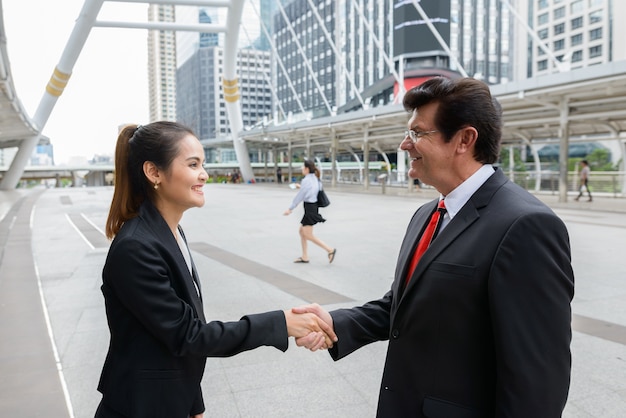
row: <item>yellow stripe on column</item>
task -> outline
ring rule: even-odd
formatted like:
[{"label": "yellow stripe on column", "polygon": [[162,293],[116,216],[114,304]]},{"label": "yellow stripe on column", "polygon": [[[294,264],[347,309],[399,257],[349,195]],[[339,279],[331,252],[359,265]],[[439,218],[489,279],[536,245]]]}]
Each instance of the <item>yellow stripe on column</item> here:
[{"label": "yellow stripe on column", "polygon": [[226,102],[231,103],[237,102],[241,96],[237,93],[239,92],[238,79],[229,80],[223,79],[222,83],[223,85],[224,98]]},{"label": "yellow stripe on column", "polygon": [[56,67],[49,81],[48,85],[46,86],[46,90],[49,94],[53,96],[58,97],[62,94],[67,84],[71,74],[64,73],[59,70]]},{"label": "yellow stripe on column", "polygon": [[237,102],[240,98],[240,95],[237,95],[233,96],[225,96],[224,98],[226,102],[231,103]]},{"label": "yellow stripe on column", "polygon": [[68,81],[71,75],[71,74],[64,73],[59,70],[59,69],[55,67],[53,74],[54,77],[60,80]]}]

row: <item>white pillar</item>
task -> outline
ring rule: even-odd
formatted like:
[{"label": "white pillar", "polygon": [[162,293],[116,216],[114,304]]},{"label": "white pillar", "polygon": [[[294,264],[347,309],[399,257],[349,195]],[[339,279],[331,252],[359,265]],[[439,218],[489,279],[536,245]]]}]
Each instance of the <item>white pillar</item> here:
[{"label": "white pillar", "polygon": [[243,124],[240,99],[239,85],[236,66],[237,62],[238,37],[244,2],[244,0],[232,0],[228,12],[227,21],[226,25],[228,29],[225,35],[224,54],[223,81],[222,81],[224,94],[234,149],[236,154],[242,176],[244,181],[248,182],[254,179],[253,171],[251,165],[247,147],[244,139],[239,138],[239,134],[243,129]]},{"label": "white pillar", "polygon": [[[47,84],[46,89],[33,118],[33,121],[39,132],[42,132],[53,109],[68,82],[73,68],[93,26],[104,0],[86,0],[75,24],[74,28],[66,45],[60,60]],[[0,189],[4,190],[13,189],[23,174],[26,166],[39,140],[39,134],[23,140],[8,170],[0,183]]]},{"label": "white pillar", "polygon": [[560,138],[559,161],[559,202],[566,202],[567,198],[568,184],[567,185],[568,171],[569,145],[569,106],[567,98],[562,98],[560,105],[560,126],[559,130]]}]

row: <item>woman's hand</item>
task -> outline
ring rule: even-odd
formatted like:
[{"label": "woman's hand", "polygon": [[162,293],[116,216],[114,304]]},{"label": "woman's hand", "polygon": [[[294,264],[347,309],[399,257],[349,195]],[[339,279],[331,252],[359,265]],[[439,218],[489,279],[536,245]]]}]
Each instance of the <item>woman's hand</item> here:
[{"label": "woman's hand", "polygon": [[287,209],[283,214],[285,216],[287,216],[291,214],[292,212],[292,210],[291,209]]},{"label": "woman's hand", "polygon": [[[332,322],[332,318],[330,324],[320,317],[312,310],[307,312],[305,308],[300,311],[293,309],[284,311],[286,322],[288,335],[297,338],[309,336],[312,332],[322,338],[324,347],[332,347],[333,343],[337,341],[337,337],[333,329]],[[323,344],[314,344],[319,348]]]}]

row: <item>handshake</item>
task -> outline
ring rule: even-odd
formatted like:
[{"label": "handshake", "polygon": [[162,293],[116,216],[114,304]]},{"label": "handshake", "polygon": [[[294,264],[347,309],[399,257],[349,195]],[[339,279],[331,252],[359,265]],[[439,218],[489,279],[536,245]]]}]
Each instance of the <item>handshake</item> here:
[{"label": "handshake", "polygon": [[331,315],[319,305],[315,303],[284,311],[287,327],[288,335],[295,337],[296,345],[307,348],[312,351],[331,348],[338,339],[333,328],[333,321]]}]

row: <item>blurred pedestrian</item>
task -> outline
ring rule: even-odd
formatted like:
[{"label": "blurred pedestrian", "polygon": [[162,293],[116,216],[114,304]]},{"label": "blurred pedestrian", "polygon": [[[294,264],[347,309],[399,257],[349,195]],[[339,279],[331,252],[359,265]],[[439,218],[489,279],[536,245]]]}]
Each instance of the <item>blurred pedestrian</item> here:
[{"label": "blurred pedestrian", "polygon": [[329,264],[333,262],[336,254],[336,249],[329,246],[313,234],[313,226],[318,223],[327,221],[319,213],[319,209],[317,203],[317,196],[321,186],[320,175],[319,171],[311,160],[305,160],[301,170],[304,177],[299,185],[296,185],[299,189],[290,206],[284,213],[285,216],[290,215],[297,205],[303,201],[304,213],[299,230],[300,240],[301,238],[302,255],[293,261],[296,263],[309,263],[308,245],[308,241],[310,241],[327,251]]},{"label": "blurred pedestrian", "polygon": [[282,171],[281,167],[277,167],[276,171],[277,181],[280,185],[283,181],[282,175]]},{"label": "blurred pedestrian", "polygon": [[589,164],[587,160],[583,160],[580,162],[581,170],[579,174],[580,182],[579,195],[575,199],[577,202],[583,195],[585,189],[588,196],[588,202],[592,202],[592,197],[588,183],[589,180],[590,170]]}]

